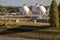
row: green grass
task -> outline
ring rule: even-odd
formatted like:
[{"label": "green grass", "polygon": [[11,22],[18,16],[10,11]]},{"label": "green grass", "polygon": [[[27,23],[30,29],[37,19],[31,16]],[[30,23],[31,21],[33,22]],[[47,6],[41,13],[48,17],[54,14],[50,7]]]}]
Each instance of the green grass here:
[{"label": "green grass", "polygon": [[[26,25],[34,26],[38,27],[36,26],[42,26],[51,25],[48,23],[43,23],[39,22],[35,23],[31,22],[17,22],[19,23],[13,22],[6,22],[5,25],[6,27],[11,26],[9,27],[14,27],[15,26],[16,27]],[[4,25],[4,22],[3,23]],[[30,26],[28,26],[28,27],[29,27]]]},{"label": "green grass", "polygon": [[0,18],[0,20],[17,20],[15,19],[22,20],[29,20],[31,18],[20,18],[16,17],[18,18]]}]

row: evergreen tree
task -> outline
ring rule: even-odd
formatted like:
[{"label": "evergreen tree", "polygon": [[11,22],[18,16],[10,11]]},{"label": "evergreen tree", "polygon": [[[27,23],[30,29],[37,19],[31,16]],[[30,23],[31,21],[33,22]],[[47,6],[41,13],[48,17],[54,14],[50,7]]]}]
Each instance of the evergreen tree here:
[{"label": "evergreen tree", "polygon": [[52,2],[50,6],[50,14],[49,12],[50,17],[50,21],[49,21],[51,26],[54,27],[59,27],[59,20],[58,16],[59,18],[58,8],[57,4],[55,0],[52,0]]},{"label": "evergreen tree", "polygon": [[60,25],[60,2],[58,6],[59,14],[59,27]]},{"label": "evergreen tree", "polygon": [[60,2],[58,6],[59,14],[59,19],[60,17]]}]

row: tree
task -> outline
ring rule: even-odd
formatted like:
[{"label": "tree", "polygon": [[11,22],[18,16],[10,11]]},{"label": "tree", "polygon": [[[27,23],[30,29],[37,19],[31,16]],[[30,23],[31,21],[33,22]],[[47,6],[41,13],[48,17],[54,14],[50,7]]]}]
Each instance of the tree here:
[{"label": "tree", "polygon": [[49,11],[50,18],[49,23],[50,21],[50,26],[55,27],[59,27],[59,17],[58,8],[57,4],[55,0],[52,0],[52,2],[50,6],[50,13]]},{"label": "tree", "polygon": [[60,2],[58,6],[59,14],[59,19],[60,17]]},{"label": "tree", "polygon": [[[60,2],[58,6],[58,10],[59,10],[59,24],[60,24]],[[60,26],[60,25],[59,26]]]}]

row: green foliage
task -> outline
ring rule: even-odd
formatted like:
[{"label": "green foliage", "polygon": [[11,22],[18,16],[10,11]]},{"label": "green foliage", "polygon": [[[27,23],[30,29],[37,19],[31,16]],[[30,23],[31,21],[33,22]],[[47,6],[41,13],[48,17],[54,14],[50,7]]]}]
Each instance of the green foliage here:
[{"label": "green foliage", "polygon": [[59,14],[59,19],[60,17],[60,2],[58,6]]},{"label": "green foliage", "polygon": [[29,7],[32,12],[32,6]]},{"label": "green foliage", "polygon": [[59,27],[59,17],[58,8],[57,4],[55,0],[52,0],[52,2],[50,6],[50,14],[49,12],[50,16],[50,21],[49,21],[51,26],[54,27]]},{"label": "green foliage", "polygon": [[14,13],[19,12],[19,7],[7,7],[7,11],[11,13],[14,12]]},{"label": "green foliage", "polygon": [[0,7],[0,12],[7,12],[7,9],[5,7],[1,6]]},{"label": "green foliage", "polygon": [[5,6],[7,7],[3,6],[0,6],[0,12],[7,12],[11,13],[15,12],[13,13],[19,12],[19,7],[15,7]]}]

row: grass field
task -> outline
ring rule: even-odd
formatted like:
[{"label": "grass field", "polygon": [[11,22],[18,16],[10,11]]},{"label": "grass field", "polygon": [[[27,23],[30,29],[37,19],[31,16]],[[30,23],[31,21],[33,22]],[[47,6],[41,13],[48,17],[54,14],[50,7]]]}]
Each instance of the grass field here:
[{"label": "grass field", "polygon": [[[60,26],[59,28],[53,27],[48,26],[51,25],[49,23],[39,22],[35,23],[31,22],[17,22],[19,23],[13,22],[14,23],[9,22],[5,22],[5,25],[4,25],[3,26],[3,27],[4,30],[0,31],[0,35],[3,36],[16,37],[18,37],[31,38],[45,40],[60,40]],[[4,23],[3,21],[3,25]],[[24,20],[24,19],[23,18],[23,20]],[[5,27],[5,29],[4,28]]]},{"label": "grass field", "polygon": [[[6,22],[4,23],[3,21],[2,24],[6,24],[5,25],[5,27],[8,28],[12,28],[20,26],[24,26],[24,25],[29,27],[30,26],[35,27],[33,26],[38,27],[42,26],[51,25],[49,23],[45,23],[39,22],[35,23],[31,22],[17,22],[19,23],[13,22],[14,23],[10,22]],[[0,23],[0,24],[1,24],[1,23]],[[3,25],[3,26],[4,26],[4,25]]]},{"label": "grass field", "polygon": [[15,18],[11,17],[13,18],[0,18],[0,20],[29,20],[31,18],[17,18],[19,17]]}]

